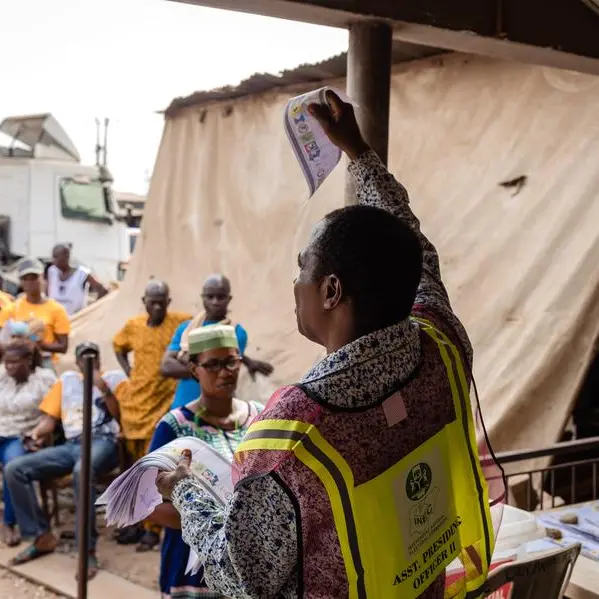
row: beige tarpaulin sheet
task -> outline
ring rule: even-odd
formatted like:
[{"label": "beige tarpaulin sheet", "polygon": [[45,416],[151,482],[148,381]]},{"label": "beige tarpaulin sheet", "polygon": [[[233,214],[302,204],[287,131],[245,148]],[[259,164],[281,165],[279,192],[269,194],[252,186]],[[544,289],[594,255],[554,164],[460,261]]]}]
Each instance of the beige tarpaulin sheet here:
[{"label": "beige tarpaulin sheet", "polygon": [[[599,325],[599,78],[477,58],[455,55],[401,66],[394,74],[392,85],[390,162],[393,172],[406,184],[423,228],[440,250],[443,274],[455,308],[469,330],[475,350],[475,373],[491,438],[498,450],[539,446],[555,442],[567,418]],[[213,271],[223,271],[233,280],[233,316],[248,328],[250,341],[249,355],[272,361],[276,368],[274,383],[295,381],[322,352],[296,333],[292,289],[297,253],[320,216],[343,203],[343,168],[339,168],[308,203],[307,188],[284,134],[281,113],[290,93],[276,92],[209,107],[203,120],[198,116],[205,107],[193,107],[167,120],[144,216],[143,229],[128,275],[120,291],[76,317],[73,345],[86,337],[100,342],[111,363],[110,338],[126,319],[141,310],[142,289],[151,275],[165,279],[172,286],[173,308],[197,310],[202,279]],[[498,183],[523,176],[527,179],[519,193]]]}]

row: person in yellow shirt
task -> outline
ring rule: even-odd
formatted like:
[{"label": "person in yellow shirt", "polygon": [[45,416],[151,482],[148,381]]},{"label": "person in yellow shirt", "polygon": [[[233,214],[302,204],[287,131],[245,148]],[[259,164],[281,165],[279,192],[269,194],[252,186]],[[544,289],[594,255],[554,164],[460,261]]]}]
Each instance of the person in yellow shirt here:
[{"label": "person in yellow shirt", "polygon": [[53,368],[58,360],[58,354],[65,354],[68,349],[68,339],[70,331],[70,321],[66,310],[56,301],[46,297],[42,292],[42,279],[44,272],[44,266],[39,260],[27,258],[21,261],[17,267],[20,282],[24,292],[15,302],[0,310],[0,327],[4,327],[9,322],[25,322],[40,321],[44,324],[43,331],[37,341],[38,346],[43,358],[43,367]]},{"label": "person in yellow shirt", "polygon": [[14,303],[15,299],[13,296],[5,292],[0,290],[0,311],[9,308]]},{"label": "person in yellow shirt", "polygon": [[[130,393],[120,401],[121,426],[130,458],[135,461],[147,454],[156,425],[169,410],[175,392],[177,380],[161,376],[160,369],[162,358],[175,331],[181,323],[191,319],[192,315],[187,313],[169,312],[170,292],[167,284],[157,280],[151,280],[146,287],[142,300],[145,306],[146,312],[128,320],[124,326],[113,339],[113,347],[118,361],[130,380]],[[129,544],[142,540],[137,550],[144,551],[152,548],[159,543],[160,527],[147,523],[141,540],[139,529],[134,528],[124,529],[117,537],[117,542]],[[128,356],[132,352],[134,356],[134,363],[131,367]]]}]

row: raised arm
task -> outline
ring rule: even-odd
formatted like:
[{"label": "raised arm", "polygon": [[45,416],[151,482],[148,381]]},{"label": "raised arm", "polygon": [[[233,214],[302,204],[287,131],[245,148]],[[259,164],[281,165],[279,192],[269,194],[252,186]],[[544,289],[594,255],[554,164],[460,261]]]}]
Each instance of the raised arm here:
[{"label": "raised arm", "polygon": [[472,360],[472,348],[467,335],[461,323],[452,310],[448,295],[441,277],[438,253],[434,246],[421,230],[419,221],[410,208],[408,194],[405,188],[388,170],[377,155],[363,139],[351,105],[342,101],[333,92],[328,92],[327,96],[329,107],[314,105],[310,107],[312,115],[316,118],[331,141],[347,154],[350,160],[348,170],[354,181],[357,198],[360,204],[372,206],[387,211],[400,219],[418,235],[423,253],[423,271],[415,300],[414,311],[416,315],[439,317],[437,325],[457,335],[469,364]]}]

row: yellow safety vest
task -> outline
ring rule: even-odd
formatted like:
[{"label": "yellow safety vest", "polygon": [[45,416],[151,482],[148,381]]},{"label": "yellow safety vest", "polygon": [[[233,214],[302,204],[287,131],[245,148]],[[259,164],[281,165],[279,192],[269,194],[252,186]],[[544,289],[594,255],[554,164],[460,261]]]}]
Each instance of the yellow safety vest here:
[{"label": "yellow safety vest", "polygon": [[325,489],[331,506],[348,582],[350,599],[416,599],[451,565],[461,567],[464,575],[445,589],[445,598],[474,599],[481,596],[481,588],[487,577],[495,540],[489,505],[488,488],[481,469],[469,394],[469,385],[458,350],[447,337],[426,320],[414,318],[437,345],[449,378],[456,418],[439,432],[384,472],[367,482],[356,486],[350,466],[340,454],[321,434],[316,425],[296,420],[260,420],[251,425],[235,456],[237,463],[242,464],[252,451],[288,451],[315,473]]}]

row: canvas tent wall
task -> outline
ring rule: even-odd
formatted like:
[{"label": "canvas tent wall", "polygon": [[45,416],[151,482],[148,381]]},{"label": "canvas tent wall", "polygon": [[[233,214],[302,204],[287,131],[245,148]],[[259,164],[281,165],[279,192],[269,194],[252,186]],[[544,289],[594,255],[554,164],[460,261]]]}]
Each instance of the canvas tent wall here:
[{"label": "canvas tent wall", "polygon": [[[409,189],[413,209],[440,252],[443,274],[455,308],[469,329],[475,350],[475,373],[488,426],[495,448],[505,450],[555,443],[567,418],[599,328],[599,168],[599,78],[457,54],[402,65],[395,70],[392,80],[390,167]],[[223,271],[233,279],[233,316],[245,324],[251,337],[248,354],[272,361],[276,368],[273,383],[294,382],[322,353],[296,333],[292,288],[297,254],[317,219],[343,203],[344,173],[340,166],[311,200],[284,133],[281,114],[292,89],[267,90],[259,95],[194,103],[172,111],[167,118],[147,203],[142,233],[122,290],[75,317],[74,343],[84,338],[101,341],[110,361],[110,337],[127,318],[140,310],[142,290],[150,275],[165,279],[171,284],[175,308],[198,310],[200,281],[210,272]],[[500,182],[519,179],[521,187],[500,186]]]}]

